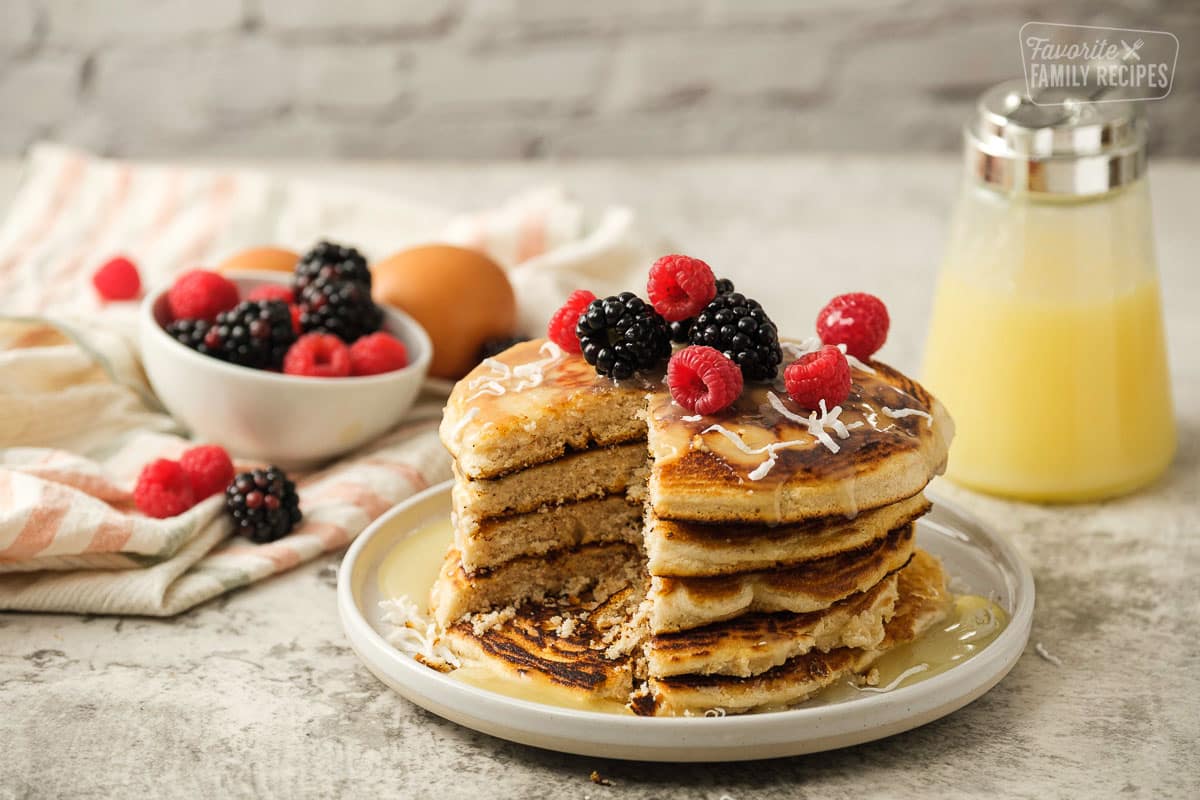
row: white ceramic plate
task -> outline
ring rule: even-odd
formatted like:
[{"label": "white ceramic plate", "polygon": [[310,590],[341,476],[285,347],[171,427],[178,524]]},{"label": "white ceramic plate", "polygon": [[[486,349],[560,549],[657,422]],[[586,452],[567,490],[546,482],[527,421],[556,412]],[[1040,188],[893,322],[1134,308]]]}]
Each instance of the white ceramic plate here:
[{"label": "white ceramic plate", "polygon": [[1008,627],[978,654],[941,674],[889,692],[867,694],[842,702],[767,713],[717,718],[650,718],[575,710],[516,699],[450,679],[399,652],[384,640],[388,627],[379,614],[378,568],[389,551],[404,537],[428,523],[450,513],[450,481],[423,491],[381,517],[352,544],[341,566],[338,585],[339,612],[350,643],[371,672],[405,698],[442,717],[478,731],[520,743],[563,752],[609,758],[682,762],[748,760],[805,754],[863,743],[909,730],[956,711],[984,694],[1007,674],[1021,654],[1029,636],[1034,604],[1034,578],[1013,547],[949,504],[940,501],[918,525],[918,545],[942,558],[956,589],[990,597],[1011,615]]}]

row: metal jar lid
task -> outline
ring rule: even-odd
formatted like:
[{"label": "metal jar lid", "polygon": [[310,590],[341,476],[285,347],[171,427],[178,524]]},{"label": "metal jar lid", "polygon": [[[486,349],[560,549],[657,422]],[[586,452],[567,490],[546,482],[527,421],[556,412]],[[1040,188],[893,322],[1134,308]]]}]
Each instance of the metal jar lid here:
[{"label": "metal jar lid", "polygon": [[1060,92],[1052,98],[1039,95],[1039,106],[1030,100],[1023,80],[1002,83],[985,92],[978,102],[976,118],[964,129],[968,170],[983,182],[1005,190],[1053,195],[1082,196],[1101,194],[1134,181],[1144,173],[1146,165],[1146,123],[1133,102],[1094,102],[1081,91],[1073,95]]}]

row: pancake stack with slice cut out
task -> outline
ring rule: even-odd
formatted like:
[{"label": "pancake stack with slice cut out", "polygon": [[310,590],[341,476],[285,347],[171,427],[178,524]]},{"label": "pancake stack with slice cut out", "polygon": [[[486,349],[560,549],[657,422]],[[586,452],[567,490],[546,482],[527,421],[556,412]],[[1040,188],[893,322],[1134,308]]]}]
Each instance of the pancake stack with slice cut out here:
[{"label": "pancake stack with slice cut out", "polygon": [[676,404],[659,380],[615,382],[597,376],[583,360],[540,340],[517,345],[477,368],[454,388],[440,432],[455,461],[454,516],[456,539],[432,592],[431,607],[449,642],[464,660],[518,676],[534,675],[575,690],[626,700],[640,714],[701,714],[712,708],[731,713],[794,704],[849,673],[862,672],[887,649],[914,638],[942,617],[948,603],[941,566],[914,546],[914,522],[930,508],[921,491],[943,467],[953,427],[942,406],[919,385],[879,362],[854,365],[851,397],[829,413],[798,408],[778,385],[749,384],[732,407],[711,416],[693,415]]}]

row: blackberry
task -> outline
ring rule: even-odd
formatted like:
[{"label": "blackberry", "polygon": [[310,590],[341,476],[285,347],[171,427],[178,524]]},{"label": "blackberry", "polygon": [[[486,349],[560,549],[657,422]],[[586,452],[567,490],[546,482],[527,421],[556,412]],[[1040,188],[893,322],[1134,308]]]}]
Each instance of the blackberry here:
[{"label": "blackberry", "polygon": [[375,332],[381,327],[383,315],[381,310],[371,299],[369,288],[360,282],[352,281],[333,282],[317,281],[310,284],[299,295],[300,323],[304,332],[325,332],[337,336],[347,343],[351,343],[364,335]]},{"label": "blackberry", "polygon": [[631,377],[634,371],[652,367],[669,357],[671,350],[669,329],[664,319],[646,302],[632,293],[625,292],[618,295],[596,300],[589,304],[577,323],[576,330],[583,356],[588,363],[594,366],[598,374],[620,379]]},{"label": "blackberry", "polygon": [[[670,334],[672,342],[681,343],[685,343],[689,342],[689,334],[695,317],[685,319],[670,323]],[[720,278],[716,280],[716,293],[718,297],[722,295],[729,294],[734,291],[734,284],[730,279],[724,278]]]},{"label": "blackberry", "polygon": [[212,324],[204,320],[196,319],[181,319],[169,323],[165,329],[168,335],[185,346],[206,355],[215,356],[214,352],[205,345],[205,338]]},{"label": "blackberry", "polygon": [[759,303],[736,292],[726,294],[720,294],[694,318],[689,335],[690,344],[710,346],[722,352],[740,366],[745,380],[768,381],[775,379],[782,357],[776,328]]},{"label": "blackberry", "polygon": [[226,509],[234,520],[235,532],[243,535],[255,542],[262,543],[274,541],[289,533],[302,519],[296,487],[281,469],[273,465],[265,469],[260,469],[238,474],[225,489]]},{"label": "blackberry", "polygon": [[321,241],[301,257],[294,270],[293,289],[297,298],[308,287],[316,282],[335,283],[347,281],[363,284],[369,290],[371,286],[371,277],[365,257],[356,249],[326,241]]},{"label": "blackberry", "polygon": [[485,341],[482,346],[480,352],[480,360],[487,358],[496,356],[515,345],[529,340],[528,337],[514,336],[512,337],[506,337],[492,338]]},{"label": "blackberry", "polygon": [[278,369],[282,364],[285,354],[296,338],[288,305],[283,301],[243,301],[229,311],[221,313],[204,334],[198,351],[228,362],[256,369]]}]

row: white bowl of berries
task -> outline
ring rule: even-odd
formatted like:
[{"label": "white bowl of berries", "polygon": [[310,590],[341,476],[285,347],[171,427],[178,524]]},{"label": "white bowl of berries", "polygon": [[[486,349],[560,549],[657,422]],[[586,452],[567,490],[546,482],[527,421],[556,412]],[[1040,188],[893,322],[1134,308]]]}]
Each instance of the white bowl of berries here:
[{"label": "white bowl of berries", "polygon": [[369,275],[364,264],[345,276],[327,268],[321,276],[275,272],[231,272],[224,275],[197,269],[180,275],[172,285],[146,295],[140,311],[139,334],[144,367],[150,382],[166,409],[200,438],[221,444],[237,457],[271,462],[285,468],[309,467],[364,445],[396,425],[412,406],[427,372],[433,349],[425,330],[407,314],[389,306],[377,306],[370,300]]}]

